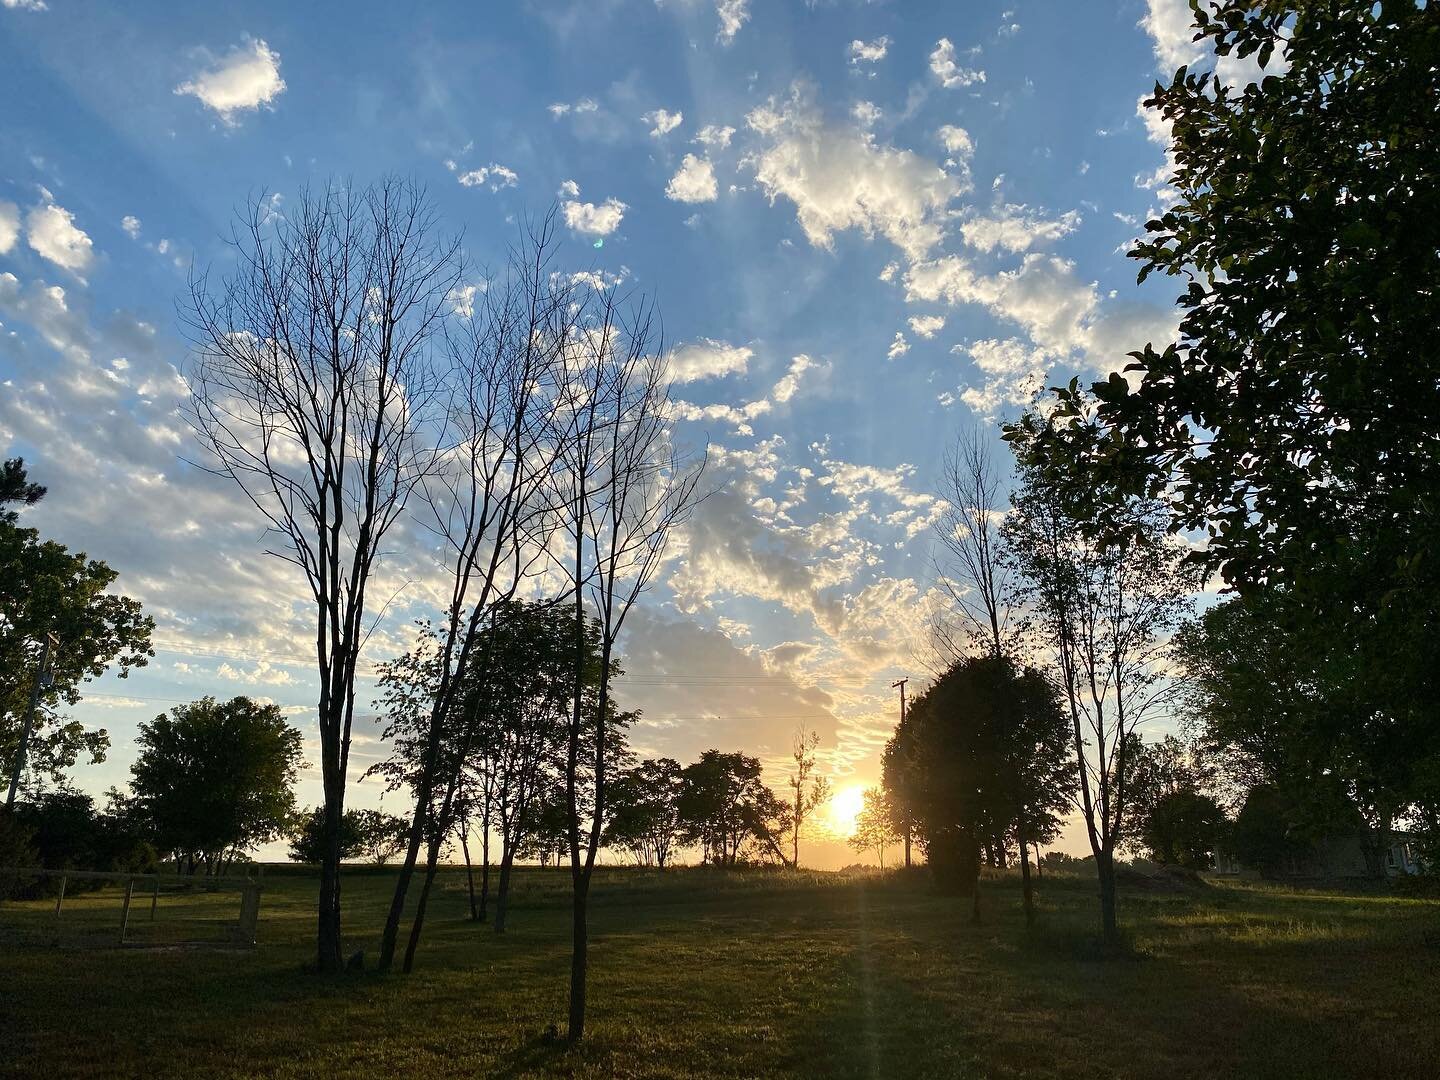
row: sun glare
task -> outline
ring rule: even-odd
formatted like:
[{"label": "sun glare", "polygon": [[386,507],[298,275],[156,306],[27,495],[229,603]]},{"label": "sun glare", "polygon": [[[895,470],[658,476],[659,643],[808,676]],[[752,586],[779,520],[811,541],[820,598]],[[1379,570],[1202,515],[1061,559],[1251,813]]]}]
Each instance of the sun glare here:
[{"label": "sun glare", "polygon": [[857,786],[852,786],[838,791],[829,802],[828,809],[831,828],[842,836],[847,837],[854,834],[857,820],[863,808],[864,800],[864,788]]}]

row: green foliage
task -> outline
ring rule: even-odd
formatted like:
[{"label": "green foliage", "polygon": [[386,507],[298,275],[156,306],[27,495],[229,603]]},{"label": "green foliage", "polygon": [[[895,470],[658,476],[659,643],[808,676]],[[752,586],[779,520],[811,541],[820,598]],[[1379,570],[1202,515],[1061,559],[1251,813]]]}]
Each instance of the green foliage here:
[{"label": "green foliage", "polygon": [[871,787],[864,791],[862,809],[856,819],[853,833],[848,839],[849,846],[858,852],[875,852],[882,870],[885,866],[885,850],[901,841],[902,837],[896,826],[896,815],[884,787]]},{"label": "green foliage", "polygon": [[[293,818],[291,824],[289,858],[293,861],[313,865],[322,864],[325,856],[325,807],[318,806]],[[343,813],[338,833],[339,859],[343,861],[353,860],[365,851],[365,837],[358,811],[348,810]]]},{"label": "green foliage", "polygon": [[781,840],[790,828],[789,808],[764,784],[760,760],[740,752],[726,753],[711,749],[682,771],[678,804],[684,842],[700,847],[704,861],[723,866],[734,866],[745,857],[785,862]]},{"label": "green foliage", "polygon": [[681,834],[680,799],[683,783],[681,765],[672,759],[661,758],[644,762],[620,773],[607,789],[607,822],[604,838],[605,846],[630,853],[639,865],[665,867],[678,843]]},{"label": "green foliage", "polygon": [[153,835],[158,848],[214,871],[225,861],[283,834],[295,811],[292,787],[303,758],[301,734],[287,723],[277,705],[261,705],[244,696],[222,703],[208,697],[176,708],[139,727],[139,753],[132,767],[133,812]]},{"label": "green foliage", "polygon": [[14,763],[25,714],[39,668],[42,644],[49,633],[59,638],[49,657],[50,682],[40,693],[39,707],[27,751],[27,771],[60,782],[64,771],[84,755],[97,762],[103,760],[109,741],[105,731],[87,731],[79,722],[65,722],[57,711],[80,700],[80,684],[103,673],[114,664],[119,678],[148,661],[153,620],[142,614],[138,601],[108,592],[118,574],[107,565],[52,541],[42,541],[35,530],[20,527],[7,501],[29,506],[40,499],[46,489],[27,481],[21,460],[11,459],[0,470],[0,759],[7,776]]},{"label": "green foliage", "polygon": [[913,701],[894,737],[888,779],[897,783],[888,789],[891,800],[902,801],[924,838],[929,864],[941,885],[959,893],[973,891],[981,847],[1012,837],[1017,821],[1024,820],[1034,836],[1050,828],[1067,805],[1074,781],[1070,726],[1051,683],[1035,668],[1020,668],[1007,658],[986,657],[961,659]]},{"label": "green foliage", "polygon": [[1209,869],[1215,851],[1226,835],[1229,823],[1222,808],[1212,797],[1192,789],[1180,789],[1165,793],[1154,804],[1140,826],[1145,845],[1151,858],[1164,865],[1176,865],[1197,870]]},{"label": "green foliage", "polygon": [[114,804],[104,812],[97,810],[90,795],[68,788],[61,788],[17,804],[12,813],[0,813],[0,866],[35,865],[56,869],[144,872],[154,871],[157,862],[156,851],[138,823]]}]

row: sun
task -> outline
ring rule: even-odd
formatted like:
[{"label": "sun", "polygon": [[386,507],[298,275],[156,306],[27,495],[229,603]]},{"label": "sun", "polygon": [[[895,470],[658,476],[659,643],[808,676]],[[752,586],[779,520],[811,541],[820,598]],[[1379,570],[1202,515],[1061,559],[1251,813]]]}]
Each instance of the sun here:
[{"label": "sun", "polygon": [[854,834],[858,817],[862,811],[864,803],[864,789],[858,785],[838,790],[828,803],[828,814],[831,828],[841,836],[848,837]]}]

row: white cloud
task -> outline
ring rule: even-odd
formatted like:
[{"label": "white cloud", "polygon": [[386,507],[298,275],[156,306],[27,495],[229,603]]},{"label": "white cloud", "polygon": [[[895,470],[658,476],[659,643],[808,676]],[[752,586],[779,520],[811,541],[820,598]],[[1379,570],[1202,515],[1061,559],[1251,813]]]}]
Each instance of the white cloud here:
[{"label": "white cloud", "polygon": [[934,315],[911,317],[908,321],[911,330],[918,336],[924,339],[931,339],[944,327],[946,320],[944,316]]},{"label": "white cloud", "polygon": [[872,41],[868,42],[858,39],[852,41],[846,51],[851,64],[876,63],[884,59],[887,54],[890,41],[889,36],[883,36]]},{"label": "white cloud", "polygon": [[835,232],[854,228],[868,235],[882,234],[913,259],[923,257],[943,236],[942,220],[949,201],[966,190],[965,182],[911,152],[877,142],[869,132],[828,129],[803,92],[797,89],[785,103],[773,100],[747,115],[747,124],[770,144],[745,160],[771,203],[781,196],[794,203],[799,222],[813,246],[831,248]]},{"label": "white cloud", "polygon": [[944,125],[936,131],[936,138],[948,152],[966,157],[973,155],[975,147],[972,138],[966,130],[954,125]]},{"label": "white cloud", "polygon": [[1188,0],[1147,0],[1147,9],[1139,24],[1151,35],[1158,68],[1172,75],[1179,66],[1192,64],[1204,55],[1201,44],[1194,41],[1193,15]]},{"label": "white cloud", "polygon": [[673,383],[681,384],[745,372],[754,351],[747,346],[735,346],[723,341],[702,338],[675,349],[668,358],[668,372]]},{"label": "white cloud", "polygon": [[273,102],[287,87],[280,75],[280,57],[261,39],[248,39],[174,89],[176,94],[194,96],[217,113],[226,124],[232,125],[238,122],[238,114]]},{"label": "white cloud", "polygon": [[943,86],[947,88],[967,87],[986,81],[986,73],[982,70],[969,69],[961,67],[957,64],[954,46],[947,38],[940,38],[935,49],[930,55],[930,69]]},{"label": "white cloud", "polygon": [[678,127],[683,121],[683,113],[678,111],[672,113],[662,107],[644,115],[641,119],[646,123],[652,125],[650,136],[657,138],[662,137]]},{"label": "white cloud", "polygon": [[93,261],[93,244],[87,234],[75,225],[72,213],[53,203],[33,207],[26,216],[27,238],[29,246],[43,257],[62,268],[78,273],[87,269]]},{"label": "white cloud", "polygon": [[748,0],[716,0],[716,10],[719,21],[719,27],[716,40],[727,45],[731,43],[742,26],[749,19]]},{"label": "white cloud", "polygon": [[773,411],[776,405],[788,403],[798,391],[802,377],[806,372],[818,366],[808,355],[800,354],[794,357],[785,375],[775,382],[768,395],[740,405],[716,404],[701,406],[677,399],[671,405],[677,419],[695,421],[715,420],[732,424],[740,434],[748,436],[753,434],[750,422]]},{"label": "white cloud", "polygon": [[967,346],[956,346],[951,352],[969,356],[984,377],[979,385],[966,385],[959,398],[980,417],[989,420],[1004,406],[1026,406],[1043,387],[1049,363],[1045,352],[1011,337],[1003,340],[987,339],[974,342]]},{"label": "white cloud", "polygon": [[554,118],[558,119],[573,112],[578,115],[597,113],[599,109],[598,103],[589,98],[583,98],[574,103],[559,102],[550,104],[547,108]]},{"label": "white cloud", "polygon": [[685,203],[698,203],[714,201],[717,196],[717,184],[712,165],[708,158],[698,158],[692,154],[686,154],[679,169],[671,179],[665,190],[666,198]]},{"label": "white cloud", "polygon": [[897,331],[892,342],[887,351],[887,359],[892,361],[904,355],[908,352],[910,347],[902,331]]},{"label": "white cloud", "polygon": [[7,254],[13,246],[19,234],[20,224],[19,206],[11,202],[0,200],[0,254]]},{"label": "white cloud", "polygon": [[23,10],[35,12],[42,12],[48,10],[48,5],[42,0],[0,0],[5,8],[13,10]]},{"label": "white cloud", "polygon": [[1024,205],[1010,204],[999,207],[994,215],[973,218],[960,226],[961,233],[967,243],[983,251],[992,251],[998,248],[1017,253],[1062,238],[1072,232],[1081,223],[1080,213],[1072,210],[1055,219],[1041,217]]},{"label": "white cloud", "polygon": [[450,305],[452,314],[462,318],[469,318],[473,317],[476,294],[484,291],[484,287],[476,283],[468,283],[455,286],[447,295],[446,300]]},{"label": "white cloud", "polygon": [[139,219],[132,215],[127,215],[122,218],[121,225],[124,232],[133,239],[138,238],[141,228],[141,223]]},{"label": "white cloud", "polygon": [[599,204],[578,201],[580,189],[574,180],[567,180],[561,186],[560,193],[564,199],[561,206],[563,217],[568,227],[574,232],[605,237],[619,228],[628,205],[612,197]]},{"label": "white cloud", "polygon": [[498,191],[503,188],[517,186],[519,176],[512,170],[500,164],[493,163],[488,166],[459,173],[456,180],[465,187],[487,186],[493,191]]},{"label": "white cloud", "polygon": [[708,147],[724,148],[728,147],[735,132],[735,128],[728,126],[706,125],[698,131],[693,141]]},{"label": "white cloud", "polygon": [[871,101],[859,101],[852,108],[852,115],[861,128],[870,128],[876,125],[883,117],[883,111]]}]

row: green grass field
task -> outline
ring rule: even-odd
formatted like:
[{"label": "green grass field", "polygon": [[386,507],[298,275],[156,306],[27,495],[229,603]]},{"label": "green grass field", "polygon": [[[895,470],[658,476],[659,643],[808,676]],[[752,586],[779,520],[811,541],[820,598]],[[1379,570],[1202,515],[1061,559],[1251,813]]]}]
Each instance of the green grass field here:
[{"label": "green grass field", "polygon": [[[1132,944],[1126,959],[1096,959],[1092,882],[1056,876],[1043,881],[1041,926],[1026,935],[1013,879],[987,880],[983,924],[970,925],[967,902],[936,896],[923,872],[887,876],[599,870],[594,894],[589,1036],[573,1051],[546,1035],[564,1017],[567,982],[568,879],[560,872],[521,872],[507,936],[467,921],[461,873],[443,873],[416,973],[320,978],[310,973],[314,879],[294,873],[267,876],[257,949],[246,951],[161,947],[155,943],[207,935],[218,941],[238,906],[235,894],[163,899],[154,925],[147,900],[135,902],[131,939],[151,946],[113,947],[120,898],[114,890],[67,899],[62,928],[55,930],[49,901],[0,907],[0,1073],[28,1077],[114,1076],[1057,1077],[1434,1077],[1440,1074],[1440,902],[1219,883],[1187,892],[1125,895],[1121,914]],[[372,956],[392,877],[358,870],[345,880],[348,944]]]}]

